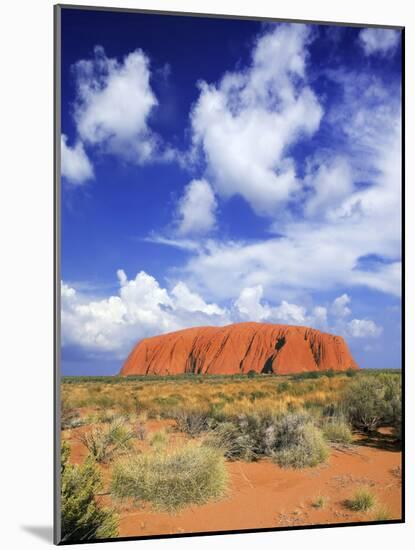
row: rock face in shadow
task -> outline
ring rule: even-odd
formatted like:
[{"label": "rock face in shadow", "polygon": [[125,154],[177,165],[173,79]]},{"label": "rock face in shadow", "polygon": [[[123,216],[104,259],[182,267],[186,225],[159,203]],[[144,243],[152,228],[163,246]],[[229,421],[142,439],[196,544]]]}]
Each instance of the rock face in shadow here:
[{"label": "rock face in shadow", "polygon": [[235,374],[248,372],[286,374],[315,371],[359,369],[342,337],[324,333],[312,328],[295,326],[248,322],[229,325],[224,327],[196,327],[141,340],[133,349],[120,371],[120,375],[167,375],[188,373],[205,374]]}]

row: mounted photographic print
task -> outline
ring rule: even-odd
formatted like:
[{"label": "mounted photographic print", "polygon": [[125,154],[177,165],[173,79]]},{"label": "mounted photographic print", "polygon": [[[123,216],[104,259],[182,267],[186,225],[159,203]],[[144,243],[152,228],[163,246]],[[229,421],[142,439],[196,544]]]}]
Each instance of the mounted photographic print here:
[{"label": "mounted photographic print", "polygon": [[58,5],[55,9],[55,258],[56,293],[55,402],[55,542],[60,544],[382,523],[404,522],[402,397],[403,341],[402,310],[403,28]]}]

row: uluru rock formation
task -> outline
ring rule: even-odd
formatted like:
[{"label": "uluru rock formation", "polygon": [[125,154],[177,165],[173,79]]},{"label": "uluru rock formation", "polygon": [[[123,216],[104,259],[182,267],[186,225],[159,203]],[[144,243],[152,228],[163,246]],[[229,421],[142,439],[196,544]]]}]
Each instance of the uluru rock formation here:
[{"label": "uluru rock formation", "polygon": [[167,375],[187,373],[206,374],[233,374],[249,372],[287,374],[309,371],[345,370],[358,368],[343,338],[306,327],[263,323],[246,322],[220,327],[211,326],[191,328],[144,339],[137,343],[121,369],[120,375],[144,375],[148,374]]}]

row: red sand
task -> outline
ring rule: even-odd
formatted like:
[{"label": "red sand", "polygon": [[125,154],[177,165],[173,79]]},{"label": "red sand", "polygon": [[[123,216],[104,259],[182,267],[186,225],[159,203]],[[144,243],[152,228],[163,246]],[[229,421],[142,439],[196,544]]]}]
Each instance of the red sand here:
[{"label": "red sand", "polygon": [[250,322],[230,325],[225,327],[202,327],[187,329],[142,340],[138,343],[130,354],[121,370],[120,375],[161,374],[159,375],[188,373],[230,374],[246,373],[252,370],[259,372],[270,372],[285,374],[307,371],[345,370],[358,368],[343,338],[305,327]]},{"label": "red sand", "polygon": [[[192,532],[269,528],[287,526],[353,522],[373,520],[376,509],[366,513],[356,513],[347,509],[345,502],[359,487],[367,487],[375,494],[379,504],[389,512],[389,519],[399,519],[401,515],[401,482],[400,477],[401,453],[388,446],[388,432],[384,430],[383,439],[366,441],[358,437],[355,445],[345,449],[332,449],[328,462],[320,467],[300,470],[283,469],[266,459],[251,463],[239,461],[226,463],[231,480],[228,495],[222,500],[186,509],[176,515],[151,511],[151,505],[139,505],[131,503],[115,504],[120,515],[119,536],[138,536]],[[73,437],[80,429],[65,432],[65,439],[71,439],[71,461],[78,463],[84,459],[87,453],[84,447]],[[323,509],[313,508],[313,503],[320,496],[326,497],[327,502]],[[164,426],[165,421],[154,422],[148,427],[151,432]],[[105,481],[109,483],[110,475],[109,466],[103,466],[102,471]],[[107,505],[115,505],[108,494],[99,498]]]},{"label": "red sand", "polygon": [[[401,465],[400,453],[359,446],[351,451],[333,451],[327,465],[319,468],[300,470],[286,470],[266,460],[255,463],[238,462],[228,463],[231,480],[231,485],[228,497],[220,501],[188,509],[176,515],[150,512],[149,507],[125,509],[121,514],[120,536],[134,536],[193,532],[268,528],[285,526],[367,521],[373,519],[371,512],[357,513],[349,511],[343,503],[357,488],[365,486],[375,493],[379,502],[386,506],[392,519],[400,518],[401,487],[400,480],[390,471]],[[315,509],[312,504],[320,494],[329,500],[323,509]]]}]

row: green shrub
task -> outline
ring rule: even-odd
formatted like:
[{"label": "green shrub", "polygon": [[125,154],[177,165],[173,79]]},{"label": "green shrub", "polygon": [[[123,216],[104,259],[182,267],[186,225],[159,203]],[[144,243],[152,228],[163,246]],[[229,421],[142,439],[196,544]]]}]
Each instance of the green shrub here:
[{"label": "green shrub", "polygon": [[115,454],[129,450],[132,445],[132,440],[135,436],[134,432],[126,427],[122,419],[118,418],[112,421],[109,425],[95,427],[91,430],[77,436],[77,438],[88,450],[90,454],[97,462],[104,463],[109,461],[113,458]]},{"label": "green shrub", "polygon": [[265,446],[266,454],[271,455],[279,465],[284,467],[301,468],[309,466],[315,466],[325,461],[328,455],[328,450],[322,433],[313,423],[310,417],[304,414],[288,414],[269,426],[265,432]]},{"label": "green shrub", "polygon": [[91,458],[87,459],[81,466],[68,464],[69,452],[69,447],[65,442],[62,447],[61,460],[61,533],[62,541],[79,541],[93,539],[116,537],[118,533],[118,519],[114,512],[109,509],[101,508],[95,501],[96,494],[102,487],[102,480],[98,468]]},{"label": "green shrub", "polygon": [[278,384],[276,388],[277,393],[279,394],[287,392],[291,389],[291,385],[289,382],[285,381],[283,381]]},{"label": "green shrub", "polygon": [[309,467],[313,467],[325,461],[328,455],[328,450],[322,434],[320,430],[310,423],[305,426],[302,431],[301,441],[294,445],[290,445],[281,449],[275,453],[275,459],[278,464],[283,467],[300,468]]},{"label": "green shrub", "polygon": [[321,378],[325,373],[321,371],[310,371],[308,372],[303,372],[292,375],[292,379],[296,380],[315,379]]},{"label": "green shrub", "polygon": [[353,369],[347,369],[345,372],[346,376],[351,377],[355,377],[358,373],[358,371]]},{"label": "green shrub", "polygon": [[233,422],[224,422],[219,424],[211,431],[206,439],[205,438],[204,444],[220,450],[227,459],[232,460],[243,459],[241,460],[251,461],[256,459],[257,457],[255,441],[249,433],[244,432],[240,425]]},{"label": "green shrub", "polygon": [[321,432],[314,425],[310,416],[303,414],[289,414],[283,417],[276,418],[271,415],[262,416],[254,415],[242,415],[217,424],[215,428],[210,431],[204,442],[207,445],[221,450],[226,458],[233,460],[240,459],[250,461],[256,460],[262,456],[270,456],[281,465],[296,467],[313,466],[325,460],[328,451]]},{"label": "green shrub", "polygon": [[192,437],[195,437],[199,435],[203,432],[209,429],[210,423],[210,419],[207,413],[202,411],[194,410],[178,410],[174,416],[177,426],[180,431],[189,435]]},{"label": "green shrub", "polygon": [[254,402],[258,399],[262,399],[268,396],[269,395],[267,392],[259,391],[261,390],[257,390],[252,392],[249,394],[249,399]]},{"label": "green shrub", "polygon": [[253,378],[257,376],[257,372],[255,370],[251,369],[252,370],[249,370],[247,374],[248,378]]},{"label": "green shrub", "polygon": [[378,426],[382,424],[387,424],[397,426],[401,426],[401,382],[400,377],[388,374],[379,374],[375,375],[362,377],[352,382],[347,388],[343,397],[343,406],[353,425],[368,432],[375,431]]},{"label": "green shrub", "polygon": [[274,421],[274,417],[271,415],[244,414],[237,417],[230,417],[223,421],[219,420],[215,427],[210,431],[208,436],[205,440],[206,444],[222,450],[225,457],[231,460],[241,459],[248,461],[257,460],[259,457],[267,454],[266,431],[269,426]]},{"label": "green shrub", "polygon": [[346,445],[350,444],[353,438],[351,429],[349,424],[341,418],[337,417],[333,417],[325,420],[322,428],[323,434],[326,440],[330,442],[335,443]]},{"label": "green shrub", "polygon": [[83,425],[84,423],[80,416],[79,412],[75,409],[71,409],[63,408],[61,415],[61,429],[63,430],[68,429],[72,429]]},{"label": "green shrub", "polygon": [[148,501],[157,509],[172,512],[193,504],[202,504],[212,499],[216,499],[224,495],[227,485],[227,474],[223,456],[218,450],[193,443],[166,453],[149,453],[133,456],[120,461],[114,465],[111,489],[112,494],[117,498],[131,497],[139,501]]},{"label": "green shrub", "polygon": [[347,501],[347,507],[354,511],[365,512],[373,508],[376,502],[375,496],[371,492],[366,489],[358,489],[355,493],[351,499]]}]

